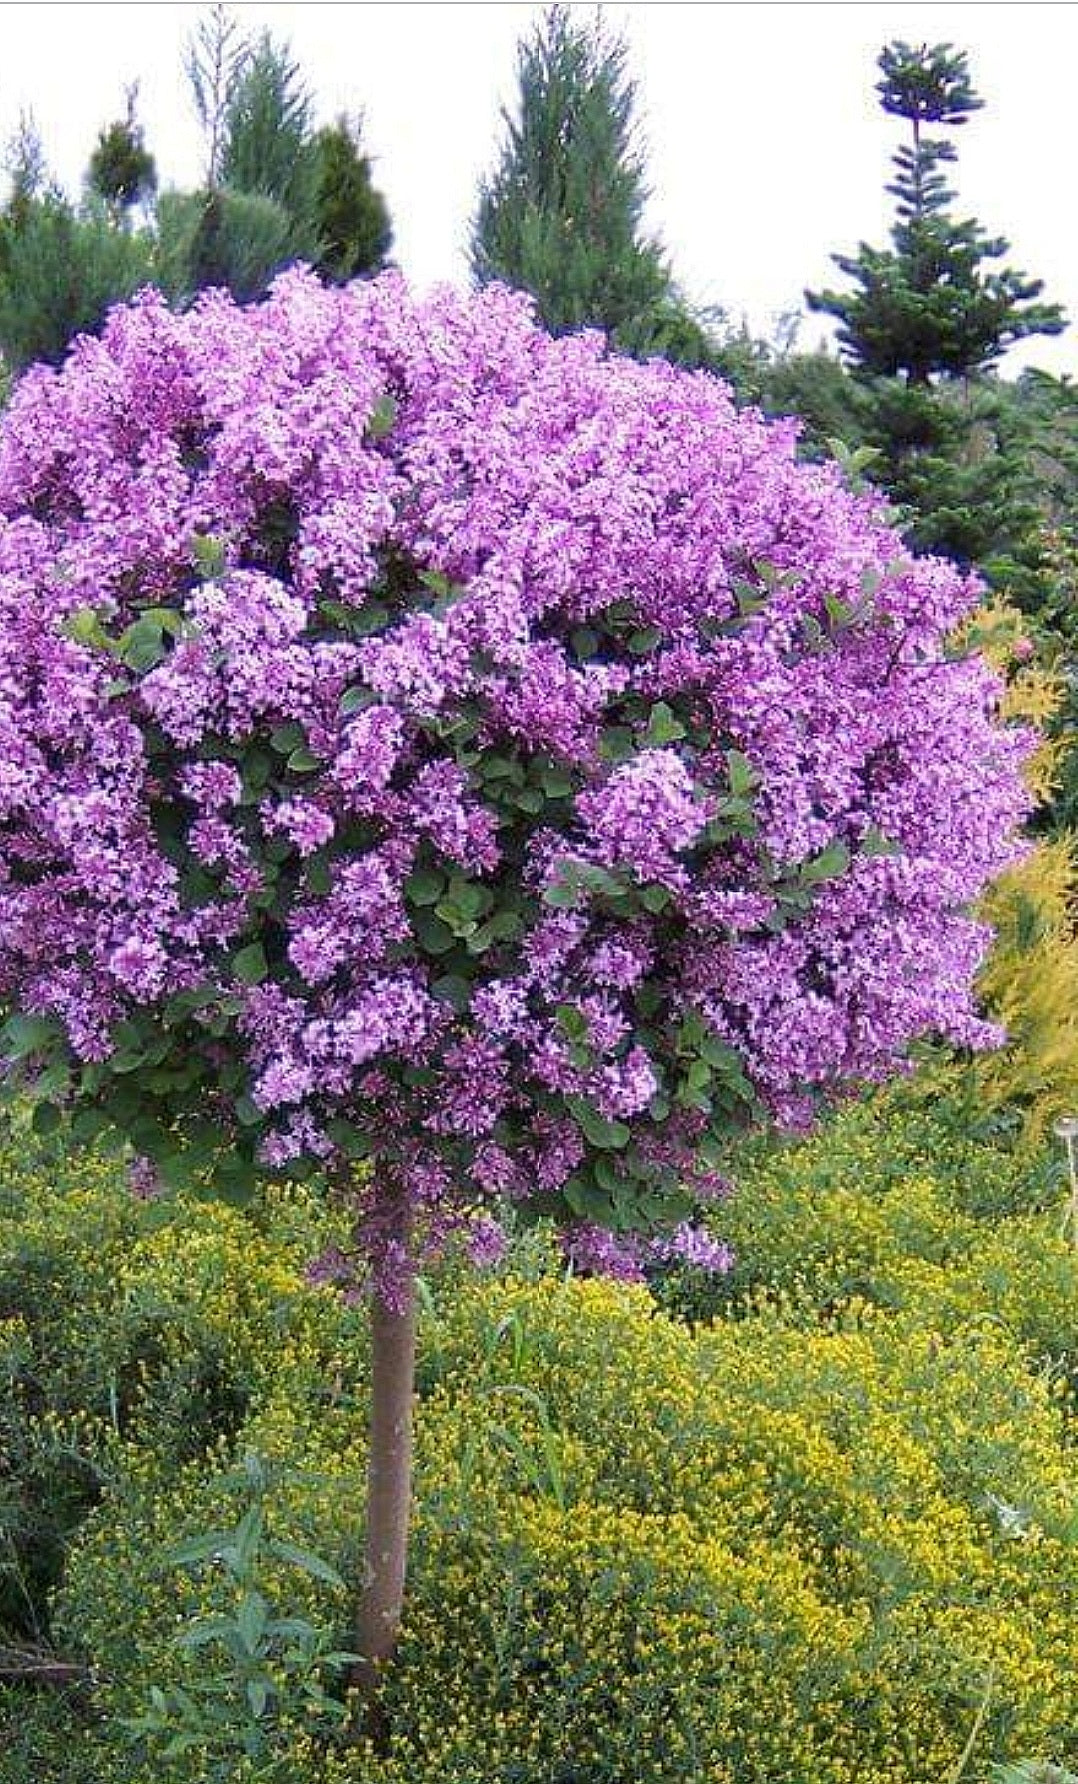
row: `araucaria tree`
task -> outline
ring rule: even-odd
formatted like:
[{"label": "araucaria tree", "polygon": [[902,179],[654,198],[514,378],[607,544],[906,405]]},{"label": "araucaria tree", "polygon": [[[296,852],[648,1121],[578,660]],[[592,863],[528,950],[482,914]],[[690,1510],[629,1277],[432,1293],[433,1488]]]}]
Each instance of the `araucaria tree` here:
[{"label": "araucaria tree", "polygon": [[971,86],[967,57],[947,44],[914,47],[895,41],[880,52],[878,93],[883,110],[908,122],[911,140],[894,155],[895,178],[889,189],[898,207],[889,250],[862,246],[856,256],[834,256],[837,267],[854,283],[850,292],[807,293],[811,308],[833,315],[839,322],[839,339],[857,369],[868,375],[902,376],[910,386],[926,385],[935,377],[969,376],[994,364],[1011,344],[1031,334],[1058,333],[1064,325],[1059,306],[1038,301],[1044,285],[1011,269],[991,266],[1009,251],[1004,238],[990,238],[975,220],[955,218],[950,209],[956,196],[947,183],[945,169],[956,161],[955,147],[948,139],[924,134],[926,128],[955,129],[983,104]]},{"label": "araucaria tree", "polygon": [[581,22],[566,6],[554,6],[544,16],[534,34],[521,44],[518,61],[519,98],[516,112],[505,116],[505,139],[496,169],[482,187],[472,240],[472,268],[479,284],[497,280],[532,293],[544,325],[557,333],[594,325],[614,334],[641,326],[641,319],[670,301],[672,284],[662,251],[644,232],[642,219],[647,197],[642,159],[635,141],[635,91],[627,73],[626,46],[594,24]]},{"label": "araucaria tree", "polygon": [[354,1213],[354,1252],[322,1261],[330,1275],[364,1277],[372,1293],[372,1429],[366,1564],[355,1633],[367,1690],[396,1633],[405,1565],[416,1269],[452,1233],[489,1252],[506,1205],[555,1217],[578,1264],[638,1275],[654,1256],[725,1262],[693,1212],[722,1190],[714,1145],[733,1126],[764,1115],[799,1124],[846,1085],[890,1072],[915,1036],[934,1031],[975,1046],[992,1040],[969,989],[988,937],[969,906],[1015,852],[1025,737],[997,723],[994,675],[945,643],[978,589],[949,565],[906,556],[875,500],[847,492],[835,467],[797,464],[792,429],[740,413],[714,378],[608,356],[595,334],[555,341],[506,290],[414,302],[396,275],[337,289],[297,270],[248,311],[214,292],[180,316],[148,293],[75,348],[62,371],[29,370],[0,425],[0,994],[14,1010],[3,1037],[10,1079],[39,1104],[38,1123],[125,1135],[147,1181],[209,1180],[240,1197],[268,1172],[316,1174]]},{"label": "araucaria tree", "polygon": [[998,263],[1009,249],[1005,239],[989,237],[977,221],[955,215],[946,171],[957,161],[953,143],[939,132],[960,129],[983,104],[972,86],[966,57],[947,43],[915,47],[895,41],[880,52],[878,93],[883,110],[908,124],[909,140],[896,151],[890,192],[897,204],[889,248],[861,246],[856,256],[834,256],[851,283],[847,290],[806,294],[810,307],[836,317],[839,341],[856,377],[866,440],[878,453],[872,474],[908,513],[908,535],[916,545],[985,566],[1012,591],[1028,574],[1032,528],[1023,456],[1011,450],[1007,397],[990,374],[1010,346],[1027,336],[1058,333],[1065,323],[1059,306],[1041,302],[1042,283]]}]

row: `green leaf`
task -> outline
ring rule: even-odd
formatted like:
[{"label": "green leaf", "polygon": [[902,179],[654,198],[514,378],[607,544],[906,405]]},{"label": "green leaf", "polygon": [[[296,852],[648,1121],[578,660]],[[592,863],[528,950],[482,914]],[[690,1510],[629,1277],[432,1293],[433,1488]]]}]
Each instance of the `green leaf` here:
[{"label": "green leaf", "polygon": [[630,759],[635,753],[635,736],[630,726],[609,726],[604,729],[600,738],[599,753],[604,760],[619,762]]},{"label": "green leaf", "polygon": [[53,1102],[40,1102],[35,1106],[31,1120],[33,1131],[40,1136],[47,1137],[57,1131],[62,1124],[62,1110]]},{"label": "green leaf", "polygon": [[431,912],[419,911],[413,921],[413,928],[418,940],[425,951],[436,956],[450,952],[456,944],[456,937],[452,929]]},{"label": "green leaf", "polygon": [[753,584],[742,579],[733,582],[733,590],[740,614],[745,618],[750,617],[762,610],[767,605],[768,595]]},{"label": "green leaf", "polygon": [[459,974],[446,974],[433,981],[431,989],[433,994],[439,1001],[446,1002],[459,1013],[463,1013],[468,1007],[471,998],[472,986],[468,980]]},{"label": "green leaf", "polygon": [[288,1541],[273,1539],[266,1545],[274,1556],[299,1569],[310,1576],[343,1591],[347,1590],[347,1584],[340,1574],[327,1562],[317,1555]]},{"label": "green leaf", "polygon": [[563,878],[544,889],[542,897],[544,903],[556,909],[575,909],[579,904],[581,895],[579,886]]},{"label": "green leaf", "polygon": [[743,753],[737,750],[728,750],[726,754],[727,771],[731,793],[737,799],[745,798],[754,791],[758,783],[758,777],[749,760]]},{"label": "green leaf", "polygon": [[262,794],[274,771],[272,756],[265,749],[253,749],[245,755],[242,766],[242,777],[244,792],[250,799],[258,799]]},{"label": "green leaf", "polygon": [[382,439],[392,430],[398,415],[398,406],[396,400],[387,393],[378,398],[367,421],[367,434],[374,441]]},{"label": "green leaf", "polygon": [[603,1150],[619,1150],[628,1145],[631,1135],[629,1127],[620,1121],[607,1119],[583,1098],[574,1096],[567,1099],[569,1109],[582,1133],[590,1145]]},{"label": "green leaf", "polygon": [[264,1515],[261,1505],[256,1504],[249,1507],[241,1519],[234,1534],[236,1560],[238,1568],[246,1568],[252,1562],[261,1542],[264,1528]]},{"label": "green leaf", "polygon": [[420,906],[429,906],[437,904],[445,891],[447,882],[444,874],[431,870],[417,869],[410,874],[404,883],[405,896],[411,903]]},{"label": "green leaf", "polygon": [[333,1119],[327,1125],[327,1133],[334,1145],[349,1159],[361,1159],[367,1157],[370,1151],[370,1140],[364,1131],[353,1124],[342,1119]]},{"label": "green leaf", "polygon": [[615,1210],[611,1199],[593,1180],[587,1173],[577,1171],[563,1184],[561,1193],[571,1212],[581,1219],[607,1226],[613,1225],[615,1218]]},{"label": "green leaf", "polygon": [[43,1014],[21,1013],[8,1018],[0,1035],[0,1047],[4,1054],[17,1058],[23,1058],[33,1053],[40,1051],[57,1038],[59,1031],[56,1019]]},{"label": "green leaf", "polygon": [[824,606],[829,620],[834,628],[839,629],[849,626],[855,616],[855,608],[832,593],[824,592]]},{"label": "green leaf", "polygon": [[247,1680],[245,1689],[248,1705],[252,1716],[258,1721],[264,1716],[270,1697],[270,1682],[265,1676],[257,1676]]},{"label": "green leaf", "polygon": [[306,734],[302,726],[295,722],[288,722],[275,728],[270,737],[270,746],[276,753],[287,756],[306,744]]},{"label": "green leaf", "polygon": [[179,1567],[219,1557],[230,1545],[234,1536],[231,1531],[216,1530],[202,1533],[166,1550],[163,1560],[165,1565]]},{"label": "green leaf", "polygon": [[303,745],[293,750],[287,759],[286,766],[292,773],[308,773],[316,771],[321,765],[320,760],[307,746]]},{"label": "green leaf", "polygon": [[361,638],[370,636],[382,630],[388,625],[391,616],[388,607],[380,603],[366,603],[362,608],[358,609],[351,623],[351,629],[356,636]]},{"label": "green leaf", "polygon": [[147,615],[130,624],[116,643],[116,652],[122,662],[136,673],[143,673],[156,666],[165,656],[164,628]]},{"label": "green leaf", "polygon": [[212,535],[195,533],[192,538],[192,554],[197,575],[202,582],[210,582],[218,580],[224,572],[226,565],[225,546],[224,541]]},{"label": "green leaf", "polygon": [[799,876],[802,882],[811,885],[841,876],[850,865],[850,851],[843,841],[837,839],[819,854],[802,862],[799,869]]},{"label": "green leaf", "polygon": [[578,658],[587,659],[595,656],[600,646],[600,639],[598,634],[593,628],[586,626],[576,627],[570,637],[571,646]]},{"label": "green leaf", "polygon": [[594,1174],[597,1182],[603,1190],[613,1196],[622,1194],[626,1186],[626,1179],[619,1171],[611,1159],[602,1155],[595,1161]]},{"label": "green leaf", "polygon": [[377,698],[370,689],[357,685],[347,689],[342,693],[339,703],[339,710],[343,716],[348,716],[366,708]]},{"label": "green leaf", "polygon": [[32,1089],[34,1097],[44,1100],[53,1100],[64,1097],[71,1088],[71,1068],[64,1060],[55,1060],[35,1077]]},{"label": "green leaf", "polygon": [[187,622],[182,614],[174,608],[162,607],[145,608],[140,615],[140,623],[148,622],[170,636],[177,637],[183,633]]},{"label": "green leaf", "polygon": [[232,959],[232,971],[242,984],[255,985],[264,980],[268,973],[268,964],[264,948],[261,943],[253,942],[237,952]]},{"label": "green leaf", "polygon": [[307,891],[314,896],[326,896],[332,887],[332,869],[329,857],[316,853],[307,860],[304,877]]},{"label": "green leaf", "polygon": [[599,865],[590,863],[575,864],[573,871],[580,884],[590,892],[607,896],[615,899],[624,896],[625,888],[621,881],[607,869]]},{"label": "green leaf", "polygon": [[237,1616],[237,1625],[239,1633],[248,1654],[256,1654],[259,1650],[269,1614],[268,1604],[258,1591],[249,1591],[242,1599]]},{"label": "green leaf", "polygon": [[92,608],[82,608],[67,616],[61,624],[61,632],[73,641],[85,647],[109,650],[113,650],[113,642],[106,631],[100,614]]},{"label": "green leaf", "polygon": [[103,1109],[89,1105],[84,1105],[73,1113],[71,1124],[72,1139],[79,1144],[88,1144],[100,1137],[110,1124],[108,1115]]},{"label": "green leaf", "polygon": [[643,740],[645,746],[649,748],[663,747],[684,738],[686,734],[685,726],[679,721],[668,704],[660,701],[652,708]]},{"label": "green leaf", "polygon": [[661,885],[655,884],[642,887],[638,895],[641,903],[650,913],[657,914],[664,910],[671,903],[671,895],[667,888]]},{"label": "green leaf", "polygon": [[548,798],[554,799],[567,797],[573,793],[573,782],[571,776],[560,766],[544,766],[538,770],[538,777],[541,788]]},{"label": "green leaf", "polygon": [[588,1021],[584,1014],[574,1005],[563,1003],[557,1006],[555,1016],[558,1026],[567,1038],[576,1042],[586,1041],[589,1033]]},{"label": "green leaf", "polygon": [[903,853],[901,844],[887,837],[875,826],[870,826],[860,844],[860,853],[868,857],[897,856]]}]

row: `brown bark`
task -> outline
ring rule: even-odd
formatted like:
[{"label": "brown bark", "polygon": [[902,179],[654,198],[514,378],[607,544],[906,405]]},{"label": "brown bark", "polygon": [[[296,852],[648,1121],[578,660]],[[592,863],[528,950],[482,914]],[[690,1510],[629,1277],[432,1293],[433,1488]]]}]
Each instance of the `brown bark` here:
[{"label": "brown bark", "polygon": [[375,1295],[371,1313],[372,1342],[370,1444],[368,1464],[364,1578],[355,1623],[355,1651],[363,1658],[354,1665],[349,1682],[360,1694],[372,1732],[378,1733],[377,1692],[380,1675],[395,1645],[401,1621],[412,1491],[413,1407],[416,1342],[416,1298],[414,1282],[409,1279],[405,1306],[391,1310]]}]

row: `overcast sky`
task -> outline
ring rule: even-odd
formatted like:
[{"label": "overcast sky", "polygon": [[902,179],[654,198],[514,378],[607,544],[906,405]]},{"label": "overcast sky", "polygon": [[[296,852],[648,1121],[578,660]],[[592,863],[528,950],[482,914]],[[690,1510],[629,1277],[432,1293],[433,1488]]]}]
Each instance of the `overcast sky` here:
[{"label": "overcast sky", "polygon": [[[883,190],[899,129],[879,112],[873,89],[877,51],[887,39],[949,40],[969,52],[974,82],[987,104],[957,136],[962,208],[1012,241],[1011,263],[1046,280],[1046,295],[1063,303],[1077,323],[1061,340],[1030,343],[1008,359],[1078,374],[1078,225],[1074,195],[1078,145],[1073,83],[1078,62],[1078,7],[1044,3],[825,3],[687,4],[663,3],[606,5],[604,15],[629,40],[653,187],[651,217],[688,295],[768,332],[780,313],[799,306],[803,289],[830,279],[829,252],[884,241],[890,207]],[[499,111],[513,99],[515,45],[540,10],[530,4],[326,4],[305,0],[303,4],[241,4],[231,8],[250,29],[266,26],[290,40],[325,115],[363,110],[367,141],[392,210],[398,261],[418,285],[466,278],[465,244],[478,178],[491,162],[499,132]],[[194,182],[202,156],[181,70],[182,46],[203,8],[189,4],[40,3],[3,5],[0,74],[0,133],[8,137],[23,109],[36,115],[54,170],[76,190],[99,125],[121,111],[124,84],[140,81],[140,110],[164,185]],[[809,318],[800,337],[808,345],[821,336],[821,320]]]}]

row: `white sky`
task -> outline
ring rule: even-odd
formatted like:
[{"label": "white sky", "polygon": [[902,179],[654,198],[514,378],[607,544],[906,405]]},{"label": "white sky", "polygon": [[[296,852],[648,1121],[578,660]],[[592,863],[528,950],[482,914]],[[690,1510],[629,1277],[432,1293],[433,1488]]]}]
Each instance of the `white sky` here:
[{"label": "white sky", "polygon": [[[654,189],[651,216],[688,294],[766,331],[780,312],[799,306],[803,287],[831,281],[828,252],[884,241],[891,208],[883,190],[900,125],[880,113],[874,93],[877,51],[890,38],[952,42],[970,52],[972,79],[987,104],[957,136],[961,208],[1012,241],[1011,264],[1046,281],[1045,295],[1063,303],[1077,324],[1064,338],[1024,344],[1007,361],[1078,373],[1078,242],[1073,191],[1078,145],[1073,73],[1078,62],[1078,7],[1025,0],[1001,3],[829,3],[686,4],[666,3],[606,5],[608,24],[628,35]],[[397,259],[417,285],[466,278],[465,244],[479,176],[491,163],[499,133],[499,108],[514,97],[515,43],[540,10],[529,4],[327,4],[306,0],[301,4],[240,4],[231,8],[248,29],[265,25],[289,39],[325,114],[363,110],[367,142],[393,213]],[[196,4],[39,3],[1,7],[0,136],[8,137],[23,109],[33,109],[56,173],[75,190],[101,124],[121,113],[124,84],[139,79],[141,116],[164,183],[194,183],[201,163],[199,139],[181,70],[181,47],[202,9]],[[823,323],[810,317],[800,337],[806,346],[821,337]]]}]

